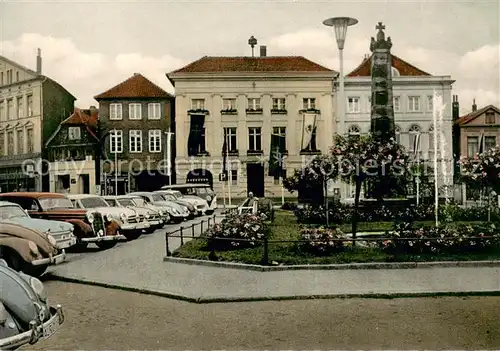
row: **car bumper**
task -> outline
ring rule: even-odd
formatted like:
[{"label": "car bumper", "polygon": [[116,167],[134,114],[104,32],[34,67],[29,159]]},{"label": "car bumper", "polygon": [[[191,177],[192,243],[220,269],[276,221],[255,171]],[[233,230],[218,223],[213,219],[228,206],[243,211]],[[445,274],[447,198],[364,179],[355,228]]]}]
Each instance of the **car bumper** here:
[{"label": "car bumper", "polygon": [[139,224],[132,224],[128,223],[126,224],[122,224],[120,225],[120,229],[123,231],[133,231],[141,228],[138,228]]},{"label": "car bumper", "polygon": [[66,238],[68,239],[57,240],[57,242],[56,247],[59,249],[65,249],[75,245],[77,243],[77,239],[76,237]]},{"label": "car bumper", "polygon": [[149,222],[143,221],[145,222],[141,222],[137,224],[136,229],[142,230],[140,229],[146,229],[150,228],[151,224]]},{"label": "car bumper", "polygon": [[123,235],[110,235],[106,236],[90,237],[79,239],[83,242],[94,242],[107,241],[120,240],[124,240],[127,238]]},{"label": "car bumper", "polygon": [[52,316],[50,319],[42,324],[36,325],[36,322],[31,322],[31,330],[25,332],[8,338],[0,339],[0,349],[15,349],[27,344],[33,345],[39,341],[47,339],[60,328],[64,321],[64,316],[61,305],[57,305],[57,308],[52,307],[50,308]]},{"label": "car bumper", "polygon": [[35,266],[46,265],[57,265],[65,261],[66,259],[66,254],[64,250],[62,250],[62,253],[54,256],[51,256],[47,258],[39,259],[31,261],[31,264]]},{"label": "car bumper", "polygon": [[148,221],[150,226],[150,227],[157,226],[163,224],[163,220],[151,220],[153,221]]}]

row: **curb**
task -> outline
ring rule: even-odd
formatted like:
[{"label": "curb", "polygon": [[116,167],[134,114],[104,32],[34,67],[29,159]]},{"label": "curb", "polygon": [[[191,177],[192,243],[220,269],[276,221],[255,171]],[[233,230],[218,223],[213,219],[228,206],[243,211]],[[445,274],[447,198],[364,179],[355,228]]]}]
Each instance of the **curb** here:
[{"label": "curb", "polygon": [[431,262],[403,262],[359,263],[337,264],[315,265],[266,266],[231,262],[213,261],[175,257],[168,256],[163,258],[164,262],[178,263],[183,264],[222,268],[239,269],[264,272],[279,271],[310,270],[337,270],[382,269],[426,269],[430,268],[473,267],[500,267],[500,260],[476,261],[453,261]]},{"label": "curb", "polygon": [[233,297],[229,296],[225,297],[212,296],[195,298],[172,293],[157,291],[149,289],[129,287],[112,284],[90,281],[81,279],[64,277],[46,273],[45,277],[51,280],[102,287],[110,289],[126,291],[149,295],[164,297],[176,300],[199,304],[245,302],[283,301],[302,300],[337,299],[367,298],[374,299],[418,298],[427,297],[463,297],[486,296],[500,296],[500,291],[476,291],[452,292],[390,293],[363,293],[341,294],[305,295],[264,296],[248,297]]}]

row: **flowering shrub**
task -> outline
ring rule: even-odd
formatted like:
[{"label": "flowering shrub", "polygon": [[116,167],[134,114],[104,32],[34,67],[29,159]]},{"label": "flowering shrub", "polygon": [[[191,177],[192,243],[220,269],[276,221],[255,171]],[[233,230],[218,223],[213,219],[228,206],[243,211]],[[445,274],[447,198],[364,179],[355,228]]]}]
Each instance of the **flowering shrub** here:
[{"label": "flowering shrub", "polygon": [[[220,223],[216,223],[205,232],[206,237],[214,240],[208,240],[209,245],[215,245],[214,249],[219,250],[225,250],[252,247],[258,245],[267,233],[267,229],[264,223],[267,217],[263,214],[258,215],[248,214],[229,214]],[[245,239],[243,241],[229,239]]]},{"label": "flowering shrub", "polygon": [[472,186],[476,185],[477,186],[489,188],[494,190],[498,193],[500,193],[500,146],[495,146],[480,154],[477,154],[472,157],[464,157],[460,158],[461,174],[461,179]]},{"label": "flowering shrub", "polygon": [[333,253],[338,252],[344,249],[346,241],[336,240],[333,239],[342,239],[346,238],[345,234],[339,230],[335,229],[320,227],[321,228],[303,228],[301,231],[301,239],[307,241],[302,245],[306,250],[313,253],[317,255],[329,255]]},{"label": "flowering shrub", "polygon": [[388,234],[390,239],[381,243],[380,246],[383,250],[392,254],[426,254],[478,252],[496,246],[500,243],[500,235],[494,224],[486,226],[474,226],[467,225],[453,226],[447,225],[440,227],[421,227],[413,228],[410,223],[402,223],[397,225],[392,233]]}]

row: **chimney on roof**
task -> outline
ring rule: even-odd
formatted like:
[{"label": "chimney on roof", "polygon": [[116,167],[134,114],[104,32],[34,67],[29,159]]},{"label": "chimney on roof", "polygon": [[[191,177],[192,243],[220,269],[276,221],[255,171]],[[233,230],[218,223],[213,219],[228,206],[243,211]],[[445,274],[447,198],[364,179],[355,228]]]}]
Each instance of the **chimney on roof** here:
[{"label": "chimney on roof", "polygon": [[39,47],[37,50],[36,68],[36,72],[37,74],[41,74],[42,72],[42,63],[41,50]]},{"label": "chimney on roof", "polygon": [[458,120],[459,116],[459,108],[458,95],[453,95],[452,110],[452,120],[454,121]]},{"label": "chimney on roof", "polygon": [[261,44],[260,49],[260,57],[266,57],[267,55],[267,50],[266,46],[262,46]]},{"label": "chimney on roof", "polygon": [[472,112],[478,111],[477,110],[477,106],[475,100],[476,99],[473,99]]},{"label": "chimney on roof", "polygon": [[89,111],[90,111],[90,115],[91,117],[99,115],[98,114],[98,109],[94,106],[90,106]]}]

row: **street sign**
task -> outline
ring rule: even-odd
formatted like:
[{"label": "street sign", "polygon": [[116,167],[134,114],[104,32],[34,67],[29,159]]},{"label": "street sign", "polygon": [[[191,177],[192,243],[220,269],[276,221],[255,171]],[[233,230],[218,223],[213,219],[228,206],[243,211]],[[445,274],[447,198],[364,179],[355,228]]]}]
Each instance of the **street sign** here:
[{"label": "street sign", "polygon": [[219,174],[219,181],[224,181],[225,183],[228,179],[228,172],[226,171],[224,172]]}]

